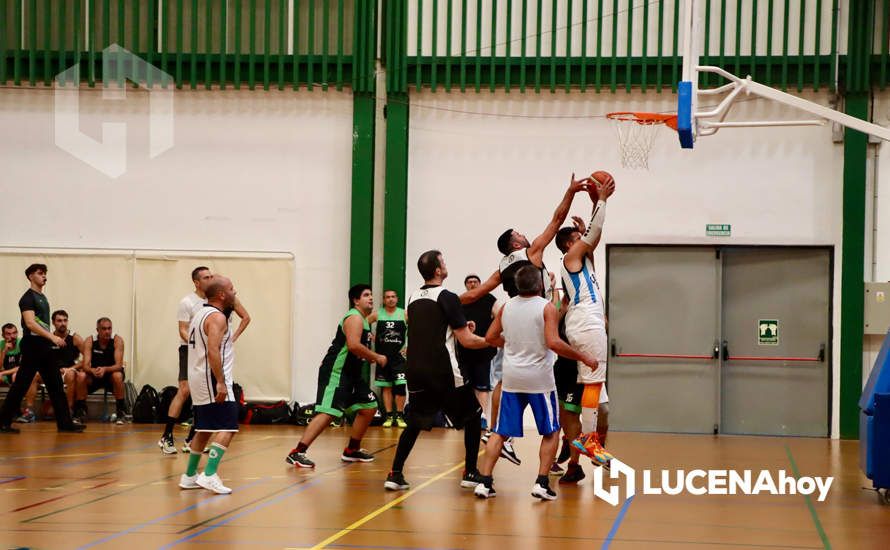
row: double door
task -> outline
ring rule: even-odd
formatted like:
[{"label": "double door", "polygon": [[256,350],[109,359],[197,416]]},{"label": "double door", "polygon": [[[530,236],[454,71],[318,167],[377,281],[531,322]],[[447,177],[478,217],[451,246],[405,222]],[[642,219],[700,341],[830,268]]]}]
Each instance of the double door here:
[{"label": "double door", "polygon": [[830,344],[832,258],[830,247],[740,247],[611,245],[608,250],[608,307],[610,347],[608,378],[612,426],[619,430],[776,435],[827,436],[829,432]]}]

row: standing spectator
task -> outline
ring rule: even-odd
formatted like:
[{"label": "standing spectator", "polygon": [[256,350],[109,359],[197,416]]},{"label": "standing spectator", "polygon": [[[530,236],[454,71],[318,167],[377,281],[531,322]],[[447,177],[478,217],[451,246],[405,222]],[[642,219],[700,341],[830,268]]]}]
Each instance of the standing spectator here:
[{"label": "standing spectator", "polygon": [[28,387],[39,370],[46,386],[54,409],[58,432],[83,432],[84,426],[74,424],[70,416],[59,370],[53,362],[51,352],[51,345],[64,346],[66,341],[50,332],[50,309],[48,301],[42,291],[47,281],[47,266],[43,264],[32,264],[24,272],[31,286],[22,296],[19,303],[23,333],[21,344],[22,361],[13,384],[0,408],[0,433],[19,433],[18,429],[11,426],[12,420]]}]

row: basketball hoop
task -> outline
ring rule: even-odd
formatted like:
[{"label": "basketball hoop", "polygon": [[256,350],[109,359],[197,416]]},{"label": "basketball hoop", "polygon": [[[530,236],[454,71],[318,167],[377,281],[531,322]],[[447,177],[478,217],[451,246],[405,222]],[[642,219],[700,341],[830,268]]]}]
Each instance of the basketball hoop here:
[{"label": "basketball hoop", "polygon": [[606,115],[613,123],[617,131],[622,165],[626,168],[641,168],[648,169],[648,157],[656,135],[660,126],[665,125],[675,130],[677,129],[677,115],[642,112],[613,112]]}]

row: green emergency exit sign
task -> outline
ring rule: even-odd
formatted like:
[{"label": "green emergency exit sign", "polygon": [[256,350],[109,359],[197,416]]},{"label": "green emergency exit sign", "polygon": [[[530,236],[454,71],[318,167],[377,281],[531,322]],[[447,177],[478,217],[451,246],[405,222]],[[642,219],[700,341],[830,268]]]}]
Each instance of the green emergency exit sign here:
[{"label": "green emergency exit sign", "polygon": [[731,224],[706,224],[706,236],[715,236],[726,237],[731,236]]},{"label": "green emergency exit sign", "polygon": [[779,345],[779,320],[773,319],[760,319],[758,322],[758,345],[764,346],[765,345],[775,346]]}]

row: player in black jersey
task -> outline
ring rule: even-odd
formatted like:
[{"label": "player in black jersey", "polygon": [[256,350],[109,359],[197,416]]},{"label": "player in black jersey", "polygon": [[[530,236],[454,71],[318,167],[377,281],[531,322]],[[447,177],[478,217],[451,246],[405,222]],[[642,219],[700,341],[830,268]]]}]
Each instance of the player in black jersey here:
[{"label": "player in black jersey", "polygon": [[72,417],[75,423],[83,423],[87,415],[86,401],[87,387],[86,374],[83,370],[83,362],[79,361],[84,341],[80,335],[69,331],[68,325],[69,319],[68,313],[63,310],[57,310],[52,313],[51,318],[54,329],[53,334],[65,340],[65,346],[53,345],[50,352],[64,382],[69,406],[72,410]]},{"label": "player in black jersey", "polygon": [[391,470],[384,484],[386,490],[404,490],[410,488],[401,471],[421,431],[429,431],[433,426],[436,415],[441,411],[447,416],[454,428],[465,430],[465,466],[461,486],[467,488],[475,487],[481,480],[477,467],[481,428],[481,408],[466,374],[461,372],[455,354],[454,339],[468,349],[481,349],[487,347],[484,339],[473,333],[464,316],[458,296],[440,286],[449,273],[439,250],[430,250],[421,255],[418,261],[418,269],[425,282],[421,288],[413,292],[408,300],[407,313],[410,320],[408,335],[411,348],[408,354],[406,371],[409,393],[406,428],[400,438]]},{"label": "player in black jersey", "polygon": [[349,441],[341,456],[343,462],[370,462],[374,460],[374,456],[361,449],[361,440],[371,421],[377,408],[376,396],[371,390],[364,378],[364,370],[368,362],[374,362],[385,367],[388,358],[371,350],[371,332],[367,318],[373,310],[373,298],[370,285],[358,284],[349,289],[350,308],[339,324],[333,341],[320,366],[315,410],[316,415],[306,428],[299,443],[286,457],[286,463],[305,468],[313,468],[316,464],[305,455],[311,443],[330,425],[333,418],[340,418],[347,414],[356,413],[352,427]]},{"label": "player in black jersey", "polygon": [[399,298],[396,290],[385,290],[383,295],[384,307],[371,314],[368,319],[369,324],[377,323],[374,332],[374,350],[388,358],[385,366],[377,365],[375,371],[375,385],[380,388],[385,408],[385,419],[382,426],[387,427],[397,426],[404,429],[407,425],[404,416],[406,393],[405,361],[407,338],[407,319],[404,309],[397,307]]}]

